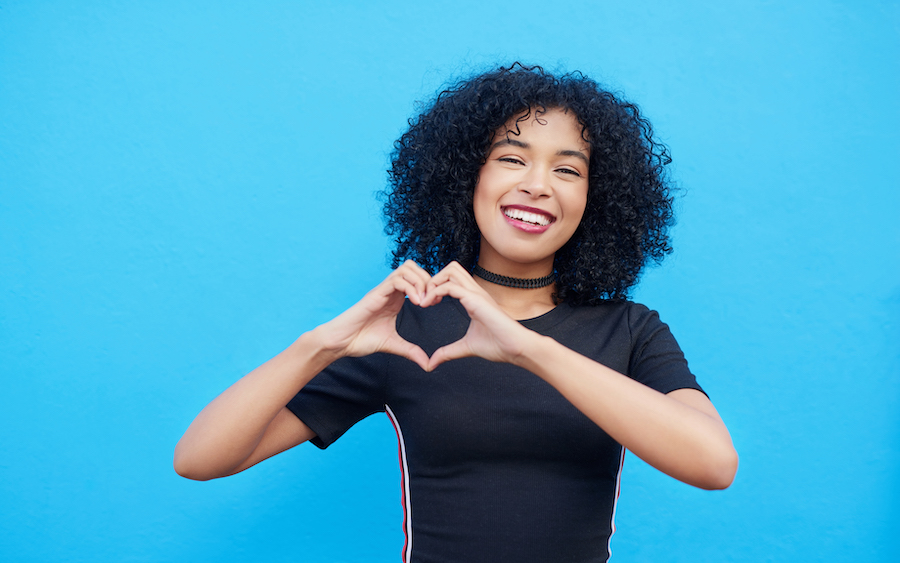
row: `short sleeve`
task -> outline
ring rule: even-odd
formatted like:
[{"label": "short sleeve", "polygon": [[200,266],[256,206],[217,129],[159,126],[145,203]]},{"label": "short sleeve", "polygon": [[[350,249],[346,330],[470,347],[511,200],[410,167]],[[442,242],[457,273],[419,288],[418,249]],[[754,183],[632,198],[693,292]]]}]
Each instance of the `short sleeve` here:
[{"label": "short sleeve", "polygon": [[310,441],[316,446],[323,449],[329,446],[360,420],[374,413],[384,411],[384,367],[386,363],[385,354],[374,354],[358,358],[341,358],[316,376],[287,404],[287,408],[309,427],[317,436]]},{"label": "short sleeve", "polygon": [[629,364],[629,375],[634,379],[662,393],[666,393],[683,388],[695,389],[705,393],[690,370],[683,353],[667,325],[660,320],[658,314],[642,305],[635,304],[629,312],[629,325],[632,341],[632,352]]}]

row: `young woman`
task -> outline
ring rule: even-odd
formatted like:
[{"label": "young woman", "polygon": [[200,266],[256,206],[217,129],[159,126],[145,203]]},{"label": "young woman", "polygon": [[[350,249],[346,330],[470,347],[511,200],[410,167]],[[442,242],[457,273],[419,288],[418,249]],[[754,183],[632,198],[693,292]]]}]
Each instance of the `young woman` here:
[{"label": "young woman", "polygon": [[670,249],[666,230],[673,220],[665,168],[670,159],[636,109],[578,73],[555,77],[538,68],[515,65],[475,77],[441,93],[396,144],[385,203],[389,234],[395,235],[394,272],[342,315],[300,336],[290,347],[231,386],[198,415],[175,449],[175,470],[185,477],[204,480],[233,474],[307,440],[326,448],[356,422],[374,412],[385,411],[395,426],[401,450],[406,539],[403,561],[510,562],[607,561],[624,447],[675,479],[710,490],[730,486],[738,461],[727,429],[692,374],[667,326],[649,309],[625,299],[647,260],[660,260]]}]

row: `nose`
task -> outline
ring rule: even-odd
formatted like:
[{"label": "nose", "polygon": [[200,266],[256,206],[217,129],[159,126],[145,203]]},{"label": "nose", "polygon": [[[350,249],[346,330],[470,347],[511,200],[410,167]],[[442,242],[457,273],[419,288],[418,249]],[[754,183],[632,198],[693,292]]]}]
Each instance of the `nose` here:
[{"label": "nose", "polygon": [[535,198],[546,197],[550,195],[550,184],[551,178],[549,169],[542,166],[533,166],[527,173],[519,185],[519,190],[530,195]]}]

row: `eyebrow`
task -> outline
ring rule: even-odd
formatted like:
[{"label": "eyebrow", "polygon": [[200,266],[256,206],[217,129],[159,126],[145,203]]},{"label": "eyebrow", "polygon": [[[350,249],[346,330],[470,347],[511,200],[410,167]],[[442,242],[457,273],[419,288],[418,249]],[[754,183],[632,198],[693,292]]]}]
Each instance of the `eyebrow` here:
[{"label": "eyebrow", "polygon": [[[513,139],[506,138],[494,143],[491,147],[491,151],[500,146],[509,145],[527,149],[531,148],[529,144]],[[576,150],[562,150],[557,152],[557,155],[562,156],[569,156],[579,158],[589,165],[589,159],[583,152]]]}]

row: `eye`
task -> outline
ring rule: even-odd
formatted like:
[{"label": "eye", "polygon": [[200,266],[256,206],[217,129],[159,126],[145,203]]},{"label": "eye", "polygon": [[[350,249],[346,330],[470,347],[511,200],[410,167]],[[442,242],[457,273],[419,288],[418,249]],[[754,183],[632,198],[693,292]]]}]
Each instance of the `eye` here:
[{"label": "eye", "polygon": [[573,175],[577,177],[581,177],[581,173],[574,169],[568,168],[558,168],[557,172],[565,174]]},{"label": "eye", "polygon": [[524,165],[524,162],[518,158],[512,157],[506,156],[508,157],[502,157],[498,158],[498,161],[502,162],[506,162],[515,164]]}]

